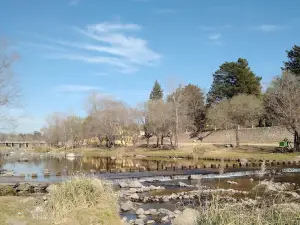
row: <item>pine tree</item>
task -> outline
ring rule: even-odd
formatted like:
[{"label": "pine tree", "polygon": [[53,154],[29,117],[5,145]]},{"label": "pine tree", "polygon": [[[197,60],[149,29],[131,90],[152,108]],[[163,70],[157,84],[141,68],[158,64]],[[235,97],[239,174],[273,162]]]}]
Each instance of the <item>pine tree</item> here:
[{"label": "pine tree", "polygon": [[248,65],[248,61],[245,59],[239,58],[237,62],[226,62],[222,64],[219,68],[213,75],[213,82],[207,97],[207,100],[209,104],[219,101],[223,99],[230,99],[235,96],[241,94],[260,96],[261,94],[261,84],[260,86],[261,77],[256,76],[253,72]]},{"label": "pine tree", "polygon": [[163,98],[163,91],[160,84],[159,84],[157,80],[156,80],[154,84],[153,88],[150,94],[150,100],[158,100]]},{"label": "pine tree", "polygon": [[287,51],[288,62],[284,62],[284,68],[281,69],[285,70],[289,70],[289,71],[297,76],[300,76],[300,46],[294,45],[292,49],[289,51]]}]

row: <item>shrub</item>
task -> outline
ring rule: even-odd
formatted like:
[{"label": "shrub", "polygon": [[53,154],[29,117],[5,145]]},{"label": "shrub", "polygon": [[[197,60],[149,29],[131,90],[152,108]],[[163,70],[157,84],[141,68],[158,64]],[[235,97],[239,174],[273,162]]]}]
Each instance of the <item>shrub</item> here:
[{"label": "shrub", "polygon": [[96,224],[107,225],[114,224],[116,225],[121,224],[118,213],[117,196],[113,190],[111,185],[104,181],[95,178],[84,176],[80,176],[76,177],[73,177],[69,180],[59,185],[51,190],[50,191],[48,199],[48,203],[46,207],[46,211],[49,219],[51,219],[53,223],[58,224]]}]

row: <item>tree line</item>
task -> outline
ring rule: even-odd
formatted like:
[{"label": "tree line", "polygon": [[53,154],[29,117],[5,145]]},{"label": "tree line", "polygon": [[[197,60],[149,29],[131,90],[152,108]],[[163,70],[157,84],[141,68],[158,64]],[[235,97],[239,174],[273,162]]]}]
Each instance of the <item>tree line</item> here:
[{"label": "tree line", "polygon": [[156,147],[164,146],[166,139],[172,148],[177,148],[180,134],[188,131],[191,137],[199,137],[202,132],[217,129],[236,129],[236,144],[239,145],[239,126],[259,126],[282,125],[294,134],[295,149],[299,150],[300,142],[299,138],[300,126],[300,84],[298,80],[300,76],[300,47],[295,45],[291,50],[287,51],[287,61],[283,63],[282,74],[275,78],[263,94],[261,84],[261,77],[256,75],[250,67],[246,59],[241,58],[233,62],[224,62],[213,75],[213,81],[209,91],[206,95],[201,88],[195,84],[179,85],[166,96],[158,81],[155,81],[148,100],[133,107],[122,101],[112,97],[104,96],[96,92],[90,94],[85,103],[87,117],[82,117],[60,113],[53,113],[48,117],[46,126],[41,129],[41,136],[36,133],[35,137],[46,141],[52,146],[65,146],[77,147],[88,144],[100,145],[110,148],[120,145],[126,146],[130,143],[134,148],[140,139],[145,139],[146,146],[150,146],[150,139],[156,138]]}]

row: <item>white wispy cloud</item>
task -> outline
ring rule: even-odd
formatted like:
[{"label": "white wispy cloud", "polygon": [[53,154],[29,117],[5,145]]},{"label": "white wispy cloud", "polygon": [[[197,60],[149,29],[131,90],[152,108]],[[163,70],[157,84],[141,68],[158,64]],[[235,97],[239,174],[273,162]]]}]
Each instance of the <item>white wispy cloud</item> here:
[{"label": "white wispy cloud", "polygon": [[219,40],[220,39],[222,35],[219,33],[214,33],[216,34],[212,34],[208,36],[208,39],[211,40]]},{"label": "white wispy cloud", "polygon": [[266,33],[277,31],[283,29],[283,26],[272,24],[262,24],[262,25],[251,27],[252,30],[260,31]]},{"label": "white wispy cloud", "polygon": [[93,86],[77,85],[61,85],[57,87],[56,86],[55,90],[61,92],[87,92],[95,90],[100,90],[101,88]]},{"label": "white wispy cloud", "polygon": [[199,29],[206,32],[219,32],[231,29],[232,27],[233,26],[229,24],[226,24],[222,25],[215,26],[211,25],[203,25],[199,26]]},{"label": "white wispy cloud", "polygon": [[175,9],[170,8],[167,8],[163,9],[156,9],[154,12],[157,14],[162,14],[160,15],[169,14],[176,14],[177,12],[177,10]]},{"label": "white wispy cloud", "polygon": [[79,4],[81,0],[70,0],[69,3],[70,6],[75,6]]},{"label": "white wispy cloud", "polygon": [[[51,38],[41,38],[45,41],[51,43],[49,44],[42,43],[49,51],[43,53],[48,57],[54,59],[62,59],[74,61],[78,61],[95,64],[105,64],[124,73],[132,73],[138,71],[143,66],[152,66],[157,64],[161,60],[161,55],[150,48],[147,40],[137,37],[137,32],[142,29],[141,25],[128,23],[129,24],[104,22],[103,23],[91,24],[83,28],[75,27],[74,29],[77,35],[86,40],[85,42],[78,42],[71,40],[63,40]],[[58,48],[63,48],[63,51],[59,51]],[[52,45],[53,50],[50,49]]]}]

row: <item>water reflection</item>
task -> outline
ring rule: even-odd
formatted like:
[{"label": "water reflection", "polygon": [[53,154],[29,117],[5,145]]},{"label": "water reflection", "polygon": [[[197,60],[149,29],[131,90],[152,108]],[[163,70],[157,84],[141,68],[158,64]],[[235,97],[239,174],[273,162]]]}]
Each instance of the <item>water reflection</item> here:
[{"label": "water reflection", "polygon": [[55,173],[60,172],[64,175],[73,173],[79,171],[83,171],[87,172],[94,171],[107,171],[116,170],[117,172],[122,171],[132,171],[130,170],[140,171],[149,170],[147,171],[164,170],[185,169],[190,168],[203,167],[203,162],[199,161],[188,160],[180,159],[170,159],[166,160],[156,159],[148,159],[126,158],[104,157],[76,157],[71,160],[66,158],[62,158],[44,157],[43,158],[37,157],[30,159],[29,162],[19,162],[15,159],[11,159],[8,157],[2,157],[0,160],[0,165],[5,169],[10,170],[14,170],[16,174],[25,173],[34,173],[43,174],[45,170],[49,170],[51,173]]}]

